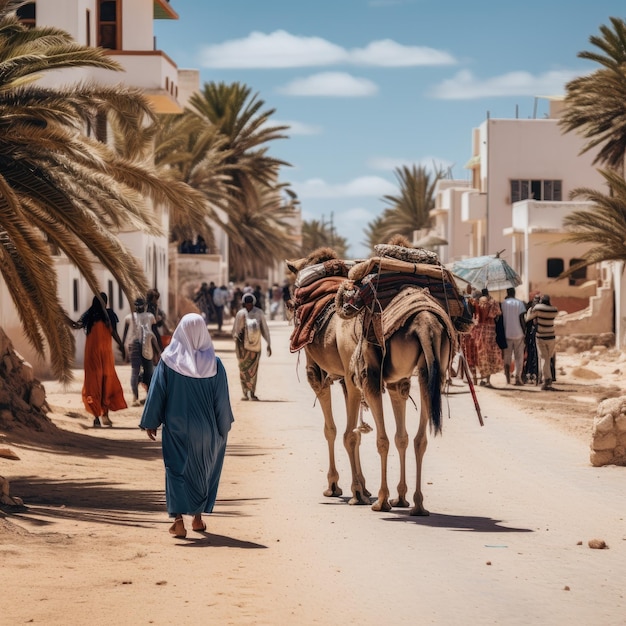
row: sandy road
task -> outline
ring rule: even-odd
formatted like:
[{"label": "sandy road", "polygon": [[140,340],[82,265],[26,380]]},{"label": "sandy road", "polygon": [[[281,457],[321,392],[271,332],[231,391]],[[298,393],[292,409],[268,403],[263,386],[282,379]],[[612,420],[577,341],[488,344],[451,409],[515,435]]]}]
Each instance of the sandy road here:
[{"label": "sandy road", "polygon": [[[236,419],[229,443],[218,503],[206,534],[189,533],[187,540],[171,540],[163,507],[163,472],[159,449],[137,430],[138,409],[116,415],[114,430],[85,430],[66,420],[64,424],[80,434],[83,449],[52,450],[40,445],[14,447],[21,460],[22,475],[11,466],[13,491],[26,499],[29,511],[10,518],[20,531],[0,533],[0,582],[4,598],[0,623],[85,624],[465,624],[588,624],[617,626],[626,624],[626,511],[625,468],[592,468],[585,444],[528,415],[490,390],[478,390],[486,425],[480,428],[467,387],[457,382],[448,399],[443,436],[430,441],[424,464],[424,495],[430,517],[411,518],[405,509],[379,514],[364,506],[350,507],[348,464],[340,439],[337,448],[343,498],[325,499],[327,459],[321,412],[305,380],[304,357],[288,353],[289,327],[278,322],[271,323],[274,356],[262,357],[257,403],[241,402],[231,342],[215,342],[228,371]],[[376,493],[380,473],[374,433],[363,437],[362,457],[369,490]],[[51,394],[52,401],[65,409],[81,406],[76,387],[70,394]],[[397,475],[397,455],[392,451],[389,462],[392,494]],[[609,550],[591,550],[586,542],[594,537],[606,540]],[[339,431],[343,428],[340,388],[335,386]],[[410,433],[415,431],[416,411],[409,409]],[[409,461],[409,478],[413,481],[414,461]]]}]

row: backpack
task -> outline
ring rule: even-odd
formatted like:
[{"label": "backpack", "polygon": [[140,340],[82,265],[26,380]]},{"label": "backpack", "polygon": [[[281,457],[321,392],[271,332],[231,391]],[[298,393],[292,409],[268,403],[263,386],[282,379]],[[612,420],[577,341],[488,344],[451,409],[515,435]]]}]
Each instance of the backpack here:
[{"label": "backpack", "polygon": [[141,323],[136,312],[133,317],[133,322],[137,325],[138,329],[139,341],[140,339],[142,350],[142,355],[144,359],[152,360],[154,356],[153,341],[154,334],[150,328],[145,323]]},{"label": "backpack", "polygon": [[261,335],[261,330],[260,325],[257,319],[250,317],[246,315],[245,326],[245,343],[251,346],[256,345],[260,339]]}]

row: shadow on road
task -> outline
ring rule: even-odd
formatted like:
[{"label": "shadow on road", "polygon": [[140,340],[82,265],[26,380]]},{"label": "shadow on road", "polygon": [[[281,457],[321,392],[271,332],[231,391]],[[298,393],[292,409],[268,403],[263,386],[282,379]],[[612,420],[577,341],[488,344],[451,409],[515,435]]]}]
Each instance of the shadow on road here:
[{"label": "shadow on road", "polygon": [[534,532],[532,529],[501,526],[502,520],[497,520],[485,517],[469,516],[462,516],[431,513],[429,516],[409,516],[408,511],[399,511],[395,517],[382,518],[386,521],[397,522],[407,522],[422,526],[427,526],[435,528],[446,528],[457,531],[467,531],[489,533],[504,533],[515,532],[519,533]]}]

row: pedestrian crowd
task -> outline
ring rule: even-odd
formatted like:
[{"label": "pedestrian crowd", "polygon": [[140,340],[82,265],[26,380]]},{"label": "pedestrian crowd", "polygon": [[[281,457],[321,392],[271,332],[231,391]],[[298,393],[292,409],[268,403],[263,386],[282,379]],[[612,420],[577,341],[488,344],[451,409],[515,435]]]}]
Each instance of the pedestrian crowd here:
[{"label": "pedestrian crowd", "polygon": [[[289,282],[272,284],[265,294],[259,286],[217,285],[213,281],[202,283],[192,296],[198,312],[184,315],[172,333],[159,303],[160,294],[155,288],[134,300],[133,309],[125,318],[121,338],[117,331],[118,317],[109,304],[105,292],[95,296],[90,307],[72,326],[85,331],[83,402],[96,427],[113,425],[108,414],[127,407],[122,386],[115,371],[114,341],[131,368],[130,384],[133,407],[144,405],[140,426],[153,441],[161,428],[167,513],[173,521],[168,533],[182,539],[187,533],[183,516],[192,516],[191,530],[204,533],[207,526],[201,515],[213,512],[223,465],[227,440],[233,418],[225,369],[215,351],[208,325],[214,323],[221,334],[225,317],[230,315],[243,401],[259,401],[256,391],[263,344],[268,358],[272,354],[270,333],[265,310],[267,301],[269,320],[287,320],[291,295]],[[541,384],[543,390],[551,389],[555,378],[555,339],[554,322],[558,311],[547,294],[534,296],[528,304],[515,297],[515,288],[509,288],[503,301],[496,301],[487,288],[477,291],[468,286],[466,301],[474,322],[471,332],[461,335],[461,354],[472,383],[492,387],[491,377],[503,370],[508,385]],[[144,400],[139,399],[140,386],[147,392]]]},{"label": "pedestrian crowd", "polygon": [[461,358],[465,359],[473,384],[491,387],[491,376],[503,371],[507,384],[518,386],[530,383],[542,385],[542,390],[550,390],[556,378],[555,362],[556,342],[554,323],[559,310],[552,305],[550,296],[535,294],[528,304],[517,298],[514,287],[507,288],[506,296],[502,302],[497,302],[485,287],[480,292],[468,286],[466,297],[467,306],[473,316],[474,324],[470,332],[461,335]]}]

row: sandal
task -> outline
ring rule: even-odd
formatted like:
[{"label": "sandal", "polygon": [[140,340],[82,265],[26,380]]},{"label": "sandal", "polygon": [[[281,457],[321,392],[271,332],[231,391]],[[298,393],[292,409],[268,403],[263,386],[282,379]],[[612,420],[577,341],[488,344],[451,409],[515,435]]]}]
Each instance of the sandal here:
[{"label": "sandal", "polygon": [[207,527],[205,522],[201,520],[201,525],[197,525],[195,519],[192,524],[192,527],[193,531],[198,532],[205,532]]},{"label": "sandal", "polygon": [[184,526],[184,523],[182,519],[176,519],[173,525],[169,529],[169,533],[176,538],[186,538],[187,531]]}]

